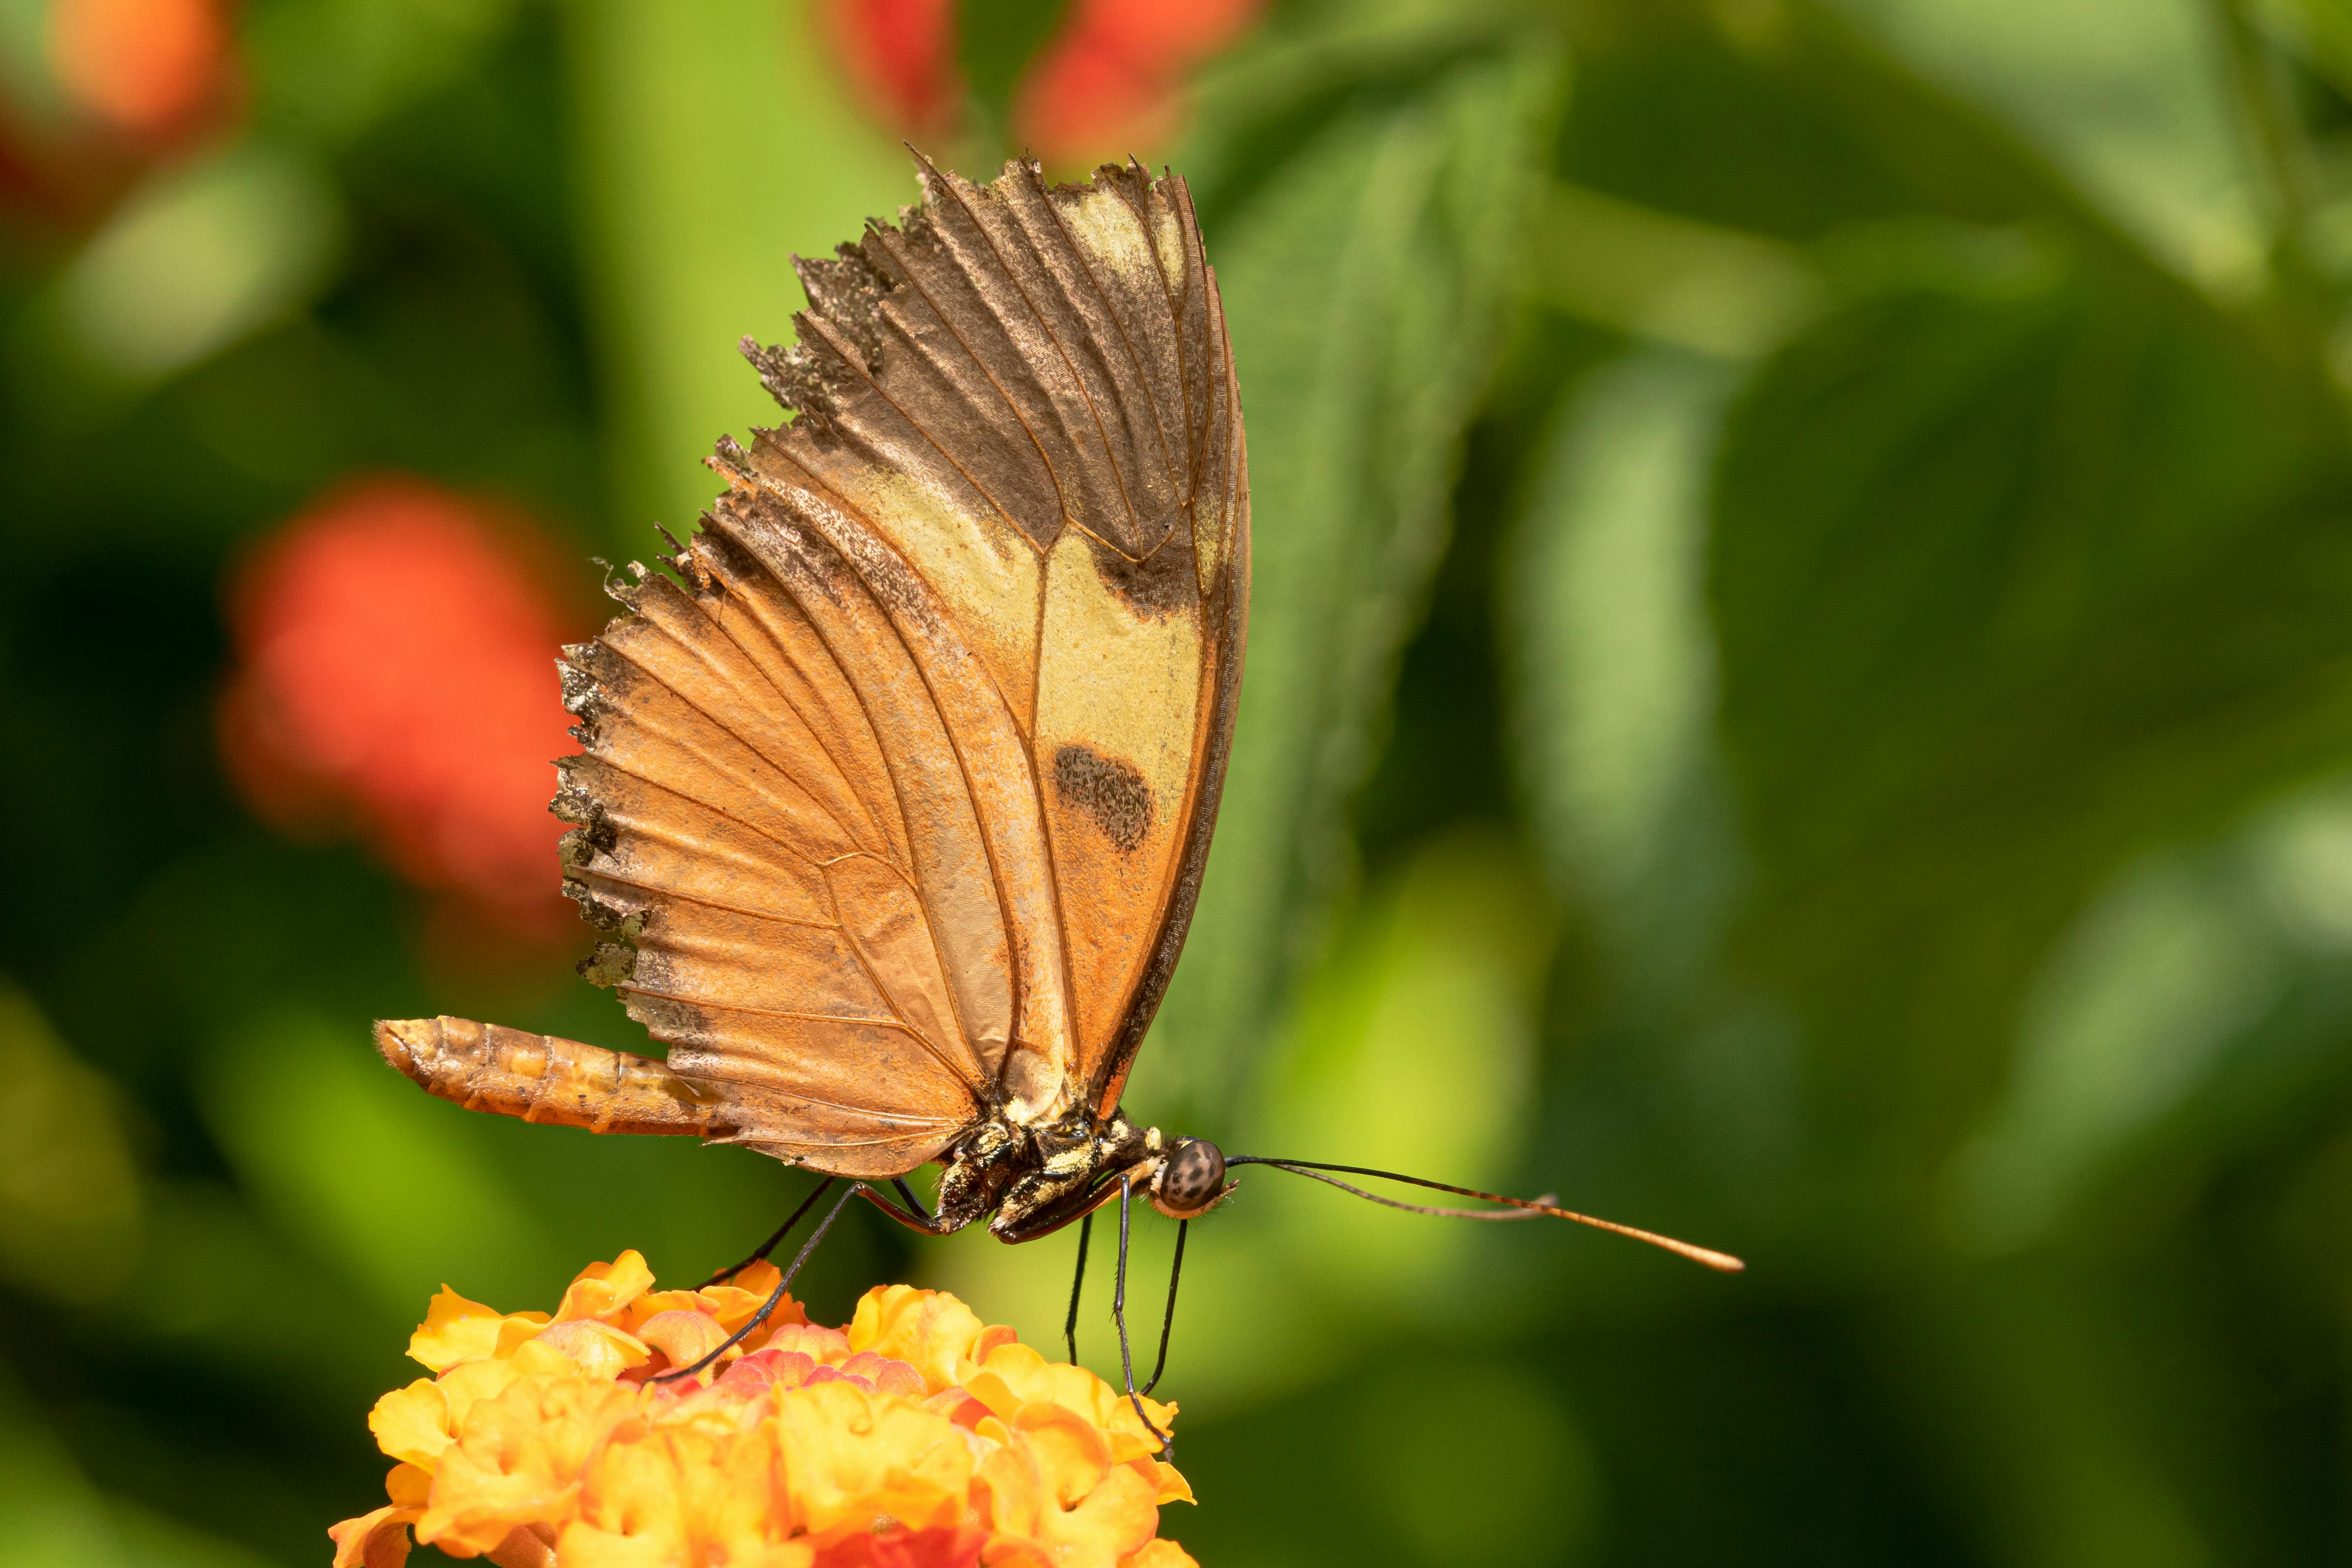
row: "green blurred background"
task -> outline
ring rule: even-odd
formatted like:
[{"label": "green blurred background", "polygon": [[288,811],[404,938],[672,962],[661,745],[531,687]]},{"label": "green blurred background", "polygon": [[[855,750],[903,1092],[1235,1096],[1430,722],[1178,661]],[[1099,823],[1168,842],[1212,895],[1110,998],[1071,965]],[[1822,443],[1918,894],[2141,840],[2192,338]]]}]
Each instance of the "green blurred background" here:
[{"label": "green blurred background", "polygon": [[[1193,1237],[1169,1377],[1201,1506],[1163,1521],[1206,1565],[1600,1563],[2228,1564],[2345,1562],[2352,1537],[2352,5],[2343,0],[1633,0],[1343,5],[1285,0],[1203,47],[1188,106],[1139,151],[1188,175],[1225,294],[1250,435],[1257,548],[1250,664],[1223,814],[1193,940],[1127,1103],[1138,1117],[1257,1150],[1504,1185],[1746,1254],[1737,1280],[1564,1225],[1448,1226],[1262,1173]],[[210,16],[212,76],[166,114],[59,65],[65,0],[0,6],[0,1557],[16,1565],[322,1563],[325,1525],[381,1500],[365,1416],[432,1289],[546,1308],[578,1265],[635,1245],[673,1281],[737,1253],[807,1184],[758,1156],[471,1118],[414,1092],[370,1051],[368,1019],[447,1010],[627,1046],[644,1038],[568,967],[588,942],[470,940],[359,836],[266,827],[226,780],[214,714],[235,662],[226,585],[260,543],[351,475],[411,475],[535,519],[583,626],[602,557],[645,556],[714,492],[698,456],[775,413],[731,345],[790,338],[793,251],[819,252],[915,193],[890,108],[842,63],[839,26],[788,0],[255,0],[235,11],[86,0],[74,26],[131,52]],[[890,1277],[950,1286],[1044,1345],[1056,1335],[1071,1243],[916,1242],[862,1220],[837,1232],[809,1280],[821,1318]],[[961,78],[928,142],[977,172],[1013,145],[1024,72],[1075,26],[1121,26],[1121,2],[881,6],[934,29]],[[1172,1227],[1140,1233],[1139,1297],[1156,1304]],[[1081,1349],[1113,1366],[1099,1269]]]}]

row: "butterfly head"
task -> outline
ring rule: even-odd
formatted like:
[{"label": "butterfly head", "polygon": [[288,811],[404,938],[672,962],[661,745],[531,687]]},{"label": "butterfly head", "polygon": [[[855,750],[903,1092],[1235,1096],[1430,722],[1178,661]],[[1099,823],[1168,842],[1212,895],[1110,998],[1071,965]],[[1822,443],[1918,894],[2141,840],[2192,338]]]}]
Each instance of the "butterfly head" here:
[{"label": "butterfly head", "polygon": [[1174,1140],[1152,1174],[1148,1189],[1150,1199],[1158,1211],[1173,1219],[1189,1219],[1205,1214],[1234,1189],[1226,1180],[1226,1162],[1219,1146],[1204,1139],[1181,1138]]}]

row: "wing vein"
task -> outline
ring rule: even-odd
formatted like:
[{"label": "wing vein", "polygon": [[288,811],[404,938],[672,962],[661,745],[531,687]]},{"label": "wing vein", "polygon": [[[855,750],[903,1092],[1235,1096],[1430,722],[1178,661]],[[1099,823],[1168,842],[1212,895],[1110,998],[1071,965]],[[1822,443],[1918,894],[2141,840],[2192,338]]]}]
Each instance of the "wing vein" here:
[{"label": "wing vein", "polygon": [[[882,618],[919,678],[946,737],[979,830],[977,836],[989,870],[990,889],[1008,939],[1022,929],[1007,899],[998,851],[985,815],[980,810],[981,796],[962,739],[949,720],[931,672],[908,642],[895,619],[886,612]],[[899,562],[920,584],[921,575],[855,510],[851,507],[843,513],[865,529],[874,547]],[[1024,1017],[1022,965],[1012,956],[1008,945],[1008,979],[1012,1000],[1011,1019]],[[982,664],[987,693],[1011,720],[1009,706]],[[1018,748],[1024,769],[1034,779],[1035,769],[1027,747]],[[845,563],[864,581],[866,575],[844,553]],[[941,973],[947,972],[948,956],[940,954]],[[1023,733],[1016,720],[1011,725],[1016,734]]]},{"label": "wing vein", "polygon": [[[877,601],[875,605],[883,624],[888,628],[892,637],[922,684],[926,697],[952,750],[955,745],[953,732],[940,707],[937,695],[920,662],[915,658],[896,624]],[[923,899],[920,886],[910,883],[919,906],[923,910],[926,936],[929,939],[941,976],[952,974],[952,957],[942,946],[933,924],[929,904]],[[878,736],[885,732],[877,724],[868,697],[858,683],[853,679],[845,682],[872,731]],[[875,599],[873,591],[855,561],[828,540],[824,540],[826,548],[838,557],[848,575],[857,581],[870,601]],[[980,833],[983,853],[988,856],[992,883],[991,892],[998,904],[1000,920],[1006,919],[1001,881],[997,875],[993,856],[988,846],[986,832]],[[910,821],[907,801],[898,778],[897,770],[889,766],[886,756],[885,773],[898,806],[902,821]],[[961,1002],[950,983],[949,1003],[959,1028],[964,1030],[968,1043],[973,1033],[973,1021],[962,1018]],[[872,529],[865,523],[862,513],[835,494],[837,508],[845,517],[856,519],[870,537],[874,537]],[[763,476],[757,478],[758,485],[789,508],[791,500],[770,480]],[[809,622],[838,665],[841,659],[816,618],[811,617]],[[971,786],[969,772],[958,755],[958,767],[964,782],[968,801],[971,798]],[[1016,964],[1010,980],[1017,997],[1018,977]],[[957,1076],[969,1083],[970,1080],[961,1068],[956,1068]],[[977,802],[972,801],[975,820],[978,816]],[[1003,700],[1000,692],[996,698],[1001,704]],[[1019,1017],[1016,1005],[1013,1016]]]},{"label": "wing vein", "polygon": [[[845,759],[834,757],[820,739],[820,730],[798,703],[769,674],[757,656],[748,648],[723,619],[703,605],[698,595],[695,601],[709,625],[741,654],[761,684],[793,716],[842,779],[849,805],[859,812],[877,842],[887,838],[880,823],[873,821],[865,805],[847,784]],[[857,842],[856,835],[841,823],[837,814],[821,804],[845,837]],[[817,797],[808,784],[779,767],[814,800]],[[742,686],[730,679],[730,685],[742,695]]]},{"label": "wing vein", "polygon": [[[793,1098],[812,1106],[820,1106],[886,1123],[894,1123],[912,1128],[927,1128],[957,1124],[955,1119],[916,1115],[899,1111],[829,1099],[823,1096],[796,1091],[789,1092]],[[885,1143],[904,1141],[903,1138],[880,1137],[867,1140],[838,1140],[843,1143]]]},{"label": "wing vein", "polygon": [[[1126,478],[1113,452],[1101,413],[1062,339],[1004,257],[1004,250],[960,191],[948,184],[949,192],[970,217],[982,240],[995,256],[1007,282],[1021,299],[1063,362],[1095,427],[1095,435],[1130,519],[1141,527]],[[1056,402],[1048,392],[1048,401],[1055,409],[1056,417],[1063,424],[1066,435],[1075,436]],[[1055,483],[1057,494],[1063,494],[1065,517],[1073,516],[1057,474]],[[1083,448],[1078,440],[1071,439],[1070,445],[1083,462]],[[1043,258],[1038,256],[1039,266],[1044,268]]]},{"label": "wing vein", "polygon": [[837,922],[813,921],[795,916],[782,915],[656,884],[588,865],[578,869],[577,874],[620,886],[633,888],[670,900],[769,922],[815,930],[842,931],[845,929]]},{"label": "wing vein", "polygon": [[816,871],[821,864],[803,852],[798,847],[717,804],[604,757],[596,757],[595,761],[621,776],[696,806],[760,839],[775,845],[788,855]]},{"label": "wing vein", "polygon": [[[1160,294],[1171,313],[1171,338],[1177,360],[1177,392],[1183,404],[1176,411],[1183,424],[1186,449],[1184,465],[1180,472],[1171,455],[1169,458],[1170,471],[1181,476],[1184,506],[1189,509],[1196,497],[1199,444],[1191,427],[1190,402],[1185,392],[1192,382],[1189,334],[1184,329],[1184,303],[1190,289],[1189,271],[1182,287],[1171,294],[1167,269],[1152,231],[1148,178],[1145,199],[1139,207],[1123,187],[1117,193],[1134,214],[1146,238],[1146,247],[1160,281]],[[1150,400],[1165,452],[1165,420],[1147,381],[1146,394]]]},{"label": "wing vein", "polygon": [[[838,355],[873,392],[878,400],[889,408],[951,465],[995,511],[1003,525],[1034,554],[1042,553],[1036,543],[1016,521],[1003,505],[963,462],[941,442],[929,427],[908,410],[906,406],[893,397],[854,354]],[[958,344],[973,361],[1018,419],[1019,413],[986,367],[954,331],[953,328],[949,328],[950,334],[956,337]],[[810,478],[813,486],[826,488],[827,494],[838,494],[795,458],[794,466]],[[1051,476],[1052,465],[1040,446],[1038,455]],[[920,284],[909,271],[910,283],[920,292]],[[919,346],[909,340],[908,346],[919,351]],[[1033,434],[1031,438],[1034,446],[1036,443]],[[934,306],[934,315],[940,314]]]},{"label": "wing vein", "polygon": [[[922,300],[945,332],[960,347],[999,397],[1031,444],[1055,488],[1063,516],[1069,515],[1069,502],[1044,444],[1019,406],[981,354],[977,352],[927,287],[919,270],[903,259],[891,237],[884,238],[885,249],[898,264],[908,284]],[[937,436],[925,425],[904,412],[894,400],[891,405],[972,483],[1015,532],[1027,536],[1001,501],[970,474],[961,463],[941,446]],[[961,272],[984,301],[985,294],[943,241],[940,247],[950,264]],[[871,375],[859,364],[857,371],[874,385]]]},{"label": "wing vein", "polygon": [[[1171,477],[1177,473],[1157,403],[1151,393],[1150,380],[1118,307],[1102,286],[1084,246],[1080,246],[1048,194],[1040,189],[1041,204],[1076,257],[1079,268],[1115,329],[1135,373],[1134,381],[1151,416],[1154,434],[1160,450],[1163,466]],[[1143,230],[1147,250],[1157,250],[1151,245],[1148,224]],[[1111,460],[1114,472],[1118,471],[1115,456]],[[1129,508],[1131,516],[1134,508],[1130,498]],[[1108,433],[1105,452],[1108,453]],[[1124,201],[1123,193],[1117,198]],[[1097,426],[1101,423],[1097,413]]]},{"label": "wing vein", "polygon": [[[625,994],[674,1002],[702,1011],[730,1013],[743,1016],[815,1023],[853,1024],[895,1030],[914,1040],[954,1074],[971,1092],[979,1087],[969,1075],[923,1034],[895,1015],[886,1018],[807,1013],[754,1007],[734,1002],[718,1003],[630,984],[625,981],[615,988]],[[981,1096],[973,1094],[976,1105]]]},{"label": "wing vein", "polygon": [[[843,841],[855,844],[858,842],[819,797],[788,765],[773,757],[728,720],[666,682],[640,660],[607,643],[606,647],[690,709],[708,720],[793,785]],[[687,740],[676,741],[723,776],[737,779],[736,770],[719,763]],[[736,779],[764,798],[767,792],[751,786],[751,780]]]}]

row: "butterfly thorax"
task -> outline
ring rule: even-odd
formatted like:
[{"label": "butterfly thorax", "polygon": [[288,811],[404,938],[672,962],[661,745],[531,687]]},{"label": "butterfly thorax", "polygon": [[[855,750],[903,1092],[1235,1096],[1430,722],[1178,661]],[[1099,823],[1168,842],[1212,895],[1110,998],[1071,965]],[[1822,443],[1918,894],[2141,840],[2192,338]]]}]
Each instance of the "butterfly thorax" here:
[{"label": "butterfly thorax", "polygon": [[[1223,1195],[1223,1160],[1211,1145],[1136,1126],[1120,1110],[1102,1119],[1082,1106],[1048,1124],[1024,1127],[1001,1113],[974,1129],[944,1159],[935,1220],[940,1229],[957,1229],[988,1217],[991,1233],[1010,1243],[1029,1240],[1051,1233],[1112,1198],[1121,1186],[1178,1218],[1203,1211]],[[1180,1179],[1164,1194],[1171,1175]]]}]

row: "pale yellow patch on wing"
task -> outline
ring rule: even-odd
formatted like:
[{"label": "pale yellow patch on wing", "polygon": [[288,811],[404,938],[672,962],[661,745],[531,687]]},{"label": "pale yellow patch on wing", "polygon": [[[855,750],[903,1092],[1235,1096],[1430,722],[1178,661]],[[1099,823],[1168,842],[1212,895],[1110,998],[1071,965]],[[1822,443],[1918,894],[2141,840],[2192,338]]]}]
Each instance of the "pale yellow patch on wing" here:
[{"label": "pale yellow patch on wing", "polygon": [[843,465],[821,476],[901,557],[913,563],[995,682],[1024,734],[1034,721],[1030,707],[1038,643],[1041,559],[1027,538],[998,517],[974,517],[964,507],[912,475],[864,464]]},{"label": "pale yellow patch on wing", "polygon": [[1108,269],[1136,287],[1159,287],[1160,275],[1154,262],[1150,242],[1133,207],[1113,190],[1106,186],[1057,208],[1060,217],[1092,267]]},{"label": "pale yellow patch on wing", "polygon": [[1198,762],[1196,746],[1203,664],[1198,600],[1150,613],[1139,612],[1104,581],[1097,568],[1092,540],[1072,529],[1048,555],[1034,748],[1061,901],[1082,1053],[1090,1054],[1118,1031],[1132,988],[1150,956],[1184,834],[1187,804]]},{"label": "pale yellow patch on wing", "polygon": [[1224,578],[1230,568],[1235,508],[1224,504],[1225,497],[1212,495],[1196,503],[1192,515],[1192,538],[1197,581],[1203,597],[1207,597]]},{"label": "pale yellow patch on wing", "polygon": [[1187,264],[1181,223],[1174,208],[1164,199],[1156,199],[1150,204],[1153,232],[1153,244],[1159,257],[1159,262],[1171,288],[1175,289],[1187,275]]}]

